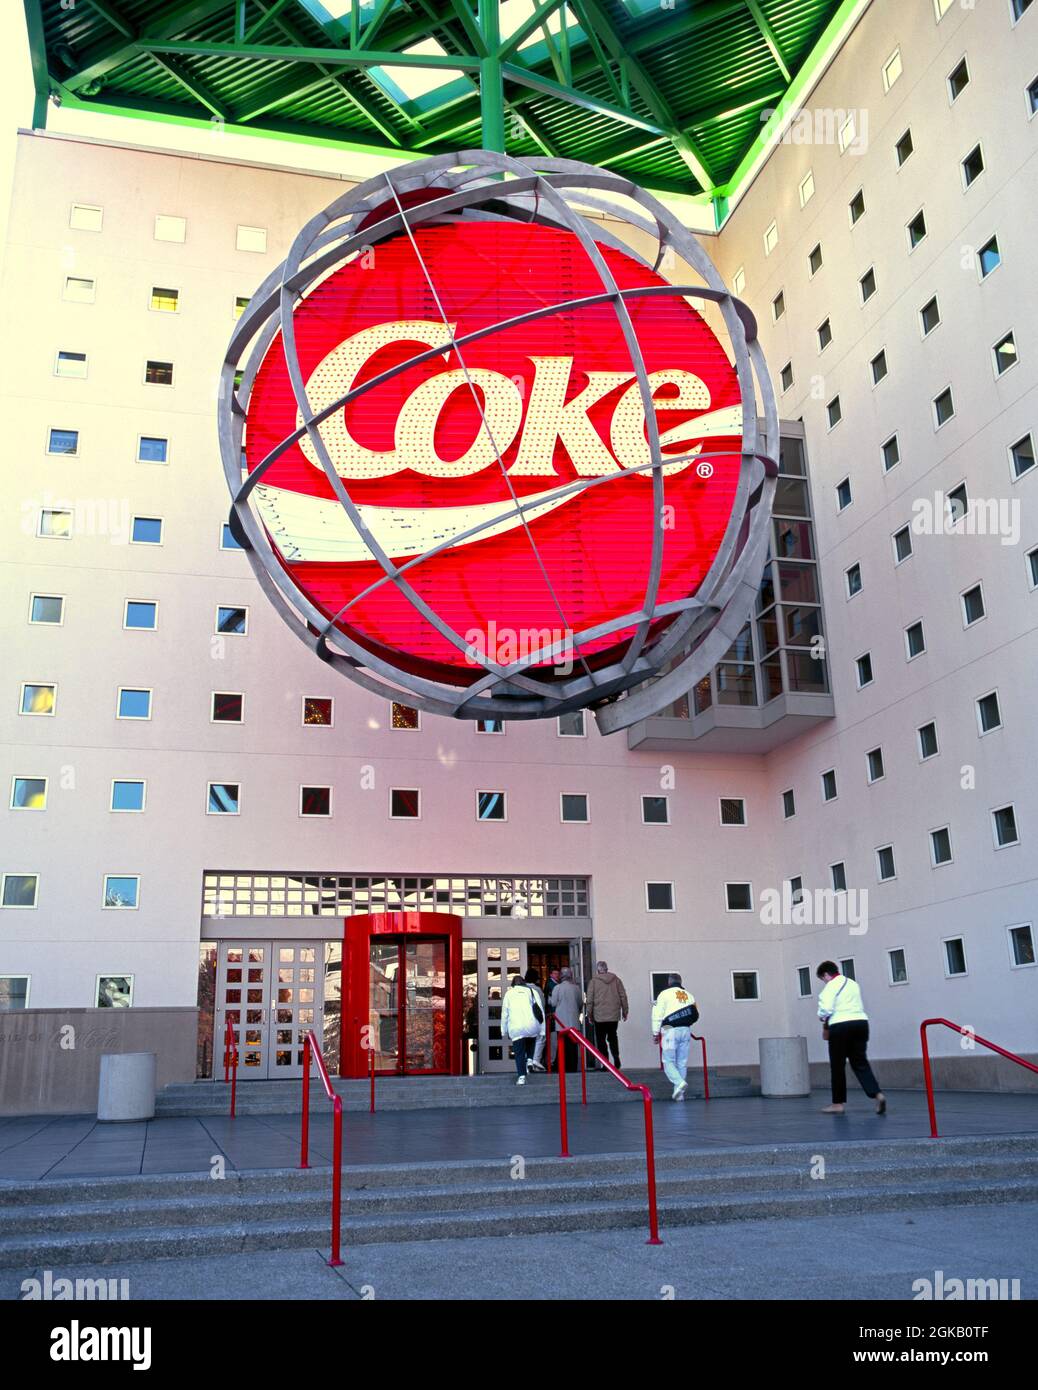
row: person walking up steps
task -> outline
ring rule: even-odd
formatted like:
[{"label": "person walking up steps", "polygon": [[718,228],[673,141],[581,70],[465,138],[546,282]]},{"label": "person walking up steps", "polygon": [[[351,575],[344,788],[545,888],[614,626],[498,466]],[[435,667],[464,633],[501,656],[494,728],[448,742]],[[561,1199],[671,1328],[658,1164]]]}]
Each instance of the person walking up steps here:
[{"label": "person walking up steps", "polygon": [[843,1114],[847,1097],[846,1064],[848,1060],[867,1097],[875,1101],[877,1115],[886,1113],[886,1099],[879,1086],[866,1055],[869,1036],[868,1016],[864,1010],[861,991],[857,982],[841,974],[835,962],[827,960],[820,964],[816,973],[823,984],[818,1001],[818,1013],[823,1023],[823,1037],[828,1043],[831,1078],[832,1103],[823,1109],[823,1113]]},{"label": "person walking up steps", "polygon": [[668,987],[660,992],[653,1007],[651,1024],[654,1041],[662,1040],[662,1060],[665,1073],[673,1087],[672,1101],[684,1101],[687,1088],[686,1074],[692,1027],[700,1016],[692,994],[684,989],[680,974],[669,974]]},{"label": "person walking up steps", "polygon": [[517,973],[511,980],[502,1005],[501,1024],[502,1036],[511,1040],[517,1073],[516,1086],[526,1086],[528,1063],[533,1054],[535,1041],[544,1028],[543,995]]},{"label": "person walking up steps", "polygon": [[629,1011],[628,998],[622,980],[609,970],[606,961],[599,961],[587,992],[586,1001],[586,1015],[593,1023],[595,1045],[603,1056],[611,1055],[613,1064],[618,1070],[621,1066],[618,1041],[618,1023],[627,1021]]}]

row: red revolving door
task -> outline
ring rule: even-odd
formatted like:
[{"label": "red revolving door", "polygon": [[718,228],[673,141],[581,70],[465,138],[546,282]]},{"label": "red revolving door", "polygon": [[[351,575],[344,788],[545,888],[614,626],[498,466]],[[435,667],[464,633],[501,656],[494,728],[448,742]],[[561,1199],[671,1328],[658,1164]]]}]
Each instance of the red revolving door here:
[{"label": "red revolving door", "polygon": [[373,1049],[377,1074],[461,1074],[461,919],[450,914],[402,912],[356,916],[346,919],[344,931],[341,1054],[341,1075],[360,1078],[368,1074]]}]

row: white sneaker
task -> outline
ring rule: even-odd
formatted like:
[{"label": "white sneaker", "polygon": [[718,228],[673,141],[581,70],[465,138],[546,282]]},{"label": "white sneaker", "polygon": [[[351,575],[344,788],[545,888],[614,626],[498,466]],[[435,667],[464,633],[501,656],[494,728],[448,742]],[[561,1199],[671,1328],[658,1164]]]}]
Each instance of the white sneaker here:
[{"label": "white sneaker", "polygon": [[688,1088],[688,1083],[683,1081],[676,1086],[673,1091],[672,1098],[675,1101],[683,1101]]},{"label": "white sneaker", "polygon": [[526,1076],[521,1076],[517,1078],[516,1085],[519,1086],[524,1086],[526,1083]]},{"label": "white sneaker", "polygon": [[534,1061],[530,1061],[528,1064],[528,1071],[543,1073],[547,1070],[540,1062]]}]

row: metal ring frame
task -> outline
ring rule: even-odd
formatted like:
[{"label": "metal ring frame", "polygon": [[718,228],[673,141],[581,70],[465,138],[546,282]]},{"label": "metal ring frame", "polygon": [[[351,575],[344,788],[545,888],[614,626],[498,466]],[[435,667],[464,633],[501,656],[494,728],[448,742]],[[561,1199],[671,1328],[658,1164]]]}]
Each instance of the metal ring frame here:
[{"label": "metal ring frame", "polygon": [[[236,325],[222,366],[218,409],[221,456],[231,496],[230,525],[266,594],[290,627],[322,660],[368,690],[429,712],[459,718],[536,719],[592,707],[601,731],[612,732],[653,714],[692,688],[723,657],[749,615],[766,558],[779,443],[777,407],[750,309],[729,293],[696,239],[652,196],[620,176],[579,162],[548,158],[534,162],[476,149],[432,158],[371,178],[334,201],[300,230],[285,260],[260,286]],[[393,583],[450,644],[473,660],[468,643],[412,587],[408,574],[425,560],[494,523],[486,521],[400,565],[391,560],[361,523],[360,514],[332,463],[319,428],[324,420],[392,375],[453,349],[567,635],[562,644],[536,648],[505,666],[480,653],[481,677],[461,687],[419,676],[369,651],[336,625],[353,605],[385,583]],[[631,358],[646,417],[652,479],[653,548],[642,608],[572,633],[524,513],[531,504],[516,495],[465,364],[464,347],[511,325],[600,303],[612,303]],[[294,311],[308,290],[332,270],[390,237],[408,235],[438,306],[440,299],[412,234],[415,226],[447,215],[464,220],[518,220],[567,230],[577,238],[602,280],[602,293],[549,306],[454,338],[443,310],[444,341],[354,388],[318,413],[310,406],[295,346]],[[715,303],[729,334],[740,391],[743,421],[738,486],[723,540],[695,595],[663,604],[657,602],[663,554],[664,467],[683,459],[662,453],[649,380],[626,300],[661,293]],[[305,433],[340,504],[382,568],[383,576],[330,618],[310,602],[283,567],[249,499],[266,472]],[[250,394],[264,356],[279,331],[302,426],[283,440],[245,477],[242,450]],[[656,271],[671,251],[703,281],[620,291],[599,249],[606,244]],[[595,669],[580,655],[583,644],[633,627],[619,660]],[[636,229],[656,241],[654,260],[586,216],[580,207]],[[559,498],[605,484],[623,472],[563,483],[546,496]],[[565,655],[577,658],[569,676],[535,671]],[[407,209],[403,196],[432,187],[441,195]],[[696,462],[732,456],[731,450],[696,452]],[[665,615],[672,620],[650,641],[651,625]],[[377,208],[381,218],[359,229]],[[244,356],[241,383],[234,383]]]}]

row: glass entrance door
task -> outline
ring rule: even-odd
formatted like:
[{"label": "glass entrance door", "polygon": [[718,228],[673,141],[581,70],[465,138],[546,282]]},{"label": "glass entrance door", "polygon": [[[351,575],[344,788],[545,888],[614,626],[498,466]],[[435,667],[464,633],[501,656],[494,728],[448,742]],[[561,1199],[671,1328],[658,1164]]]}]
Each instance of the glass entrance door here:
[{"label": "glass entrance door", "polygon": [[477,957],[477,991],[480,1071],[484,1073],[510,1071],[514,1065],[508,1040],[502,1036],[501,1017],[503,997],[514,975],[524,973],[527,967],[525,942],[505,942],[479,941]]},{"label": "glass entrance door", "polygon": [[323,1021],[323,942],[271,941],[247,942],[225,941],[219,943],[214,1048],[214,1077],[222,1078],[225,1030],[229,1019],[239,1043],[239,1079],[290,1079],[302,1076],[304,1035],[312,1028],[322,1037]]},{"label": "glass entrance door", "polygon": [[372,938],[369,956],[369,1013],[377,1071],[404,1074],[441,1073],[449,1072],[448,1038],[447,941],[433,938],[385,938]]}]

